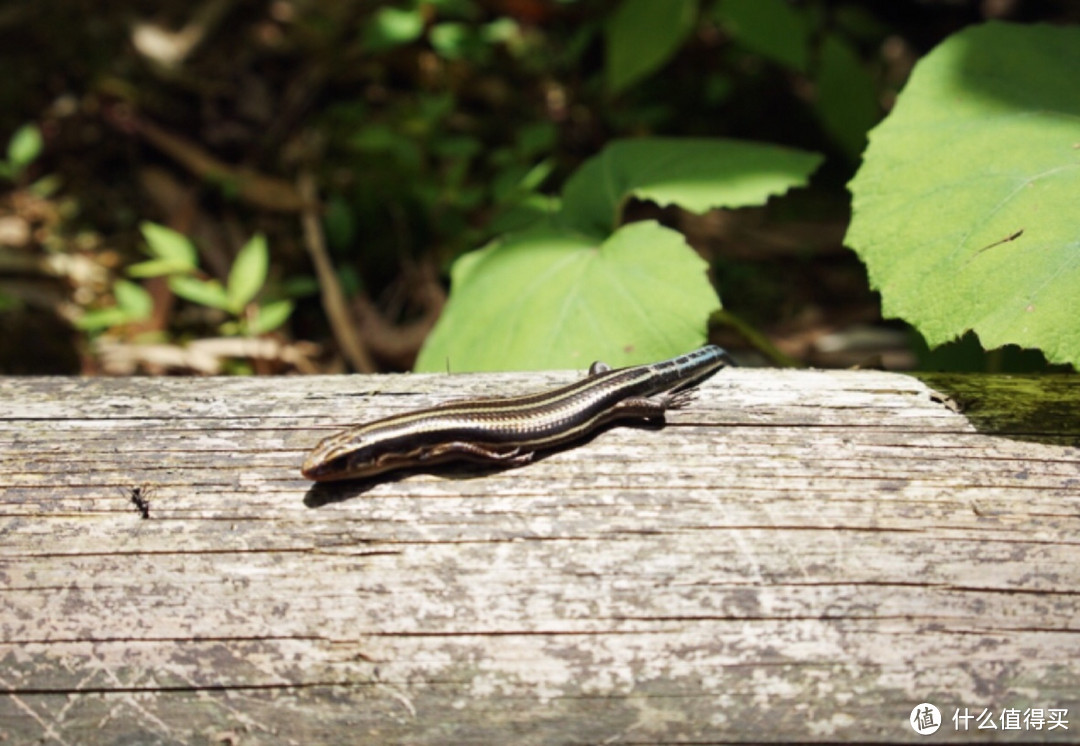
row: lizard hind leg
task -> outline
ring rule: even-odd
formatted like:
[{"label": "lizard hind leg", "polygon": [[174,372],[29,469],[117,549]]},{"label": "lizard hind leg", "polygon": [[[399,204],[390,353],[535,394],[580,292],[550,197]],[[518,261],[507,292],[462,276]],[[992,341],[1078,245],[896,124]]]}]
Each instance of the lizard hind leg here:
[{"label": "lizard hind leg", "polygon": [[489,464],[498,463],[509,466],[521,466],[533,460],[534,451],[524,451],[519,447],[501,450],[463,441],[455,441],[434,446],[420,458],[425,461],[444,461],[457,459]]}]

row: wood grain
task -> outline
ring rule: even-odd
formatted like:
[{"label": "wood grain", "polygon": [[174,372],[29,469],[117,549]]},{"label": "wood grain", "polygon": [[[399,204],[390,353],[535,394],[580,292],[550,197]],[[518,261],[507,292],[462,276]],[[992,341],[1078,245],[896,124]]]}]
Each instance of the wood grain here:
[{"label": "wood grain", "polygon": [[[61,744],[654,743],[808,740],[921,741],[907,722],[915,704],[934,702],[946,718],[934,741],[1078,740],[1080,725],[1080,393],[1073,378],[911,377],[888,373],[725,370],[703,386],[694,407],[672,413],[664,430],[615,427],[584,444],[507,472],[463,469],[409,475],[393,481],[312,488],[297,472],[305,452],[329,432],[354,422],[464,396],[522,393],[575,379],[577,373],[217,379],[0,378],[0,742]],[[1067,709],[1068,728],[1005,730],[997,719],[1008,708]],[[998,729],[957,731],[951,719],[957,708],[993,712]],[[130,500],[132,487],[151,487],[147,520]]]}]

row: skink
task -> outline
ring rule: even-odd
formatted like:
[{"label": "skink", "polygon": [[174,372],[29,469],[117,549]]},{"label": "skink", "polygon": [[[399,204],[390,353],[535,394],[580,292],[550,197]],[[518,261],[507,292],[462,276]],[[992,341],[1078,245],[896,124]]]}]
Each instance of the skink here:
[{"label": "skink", "polygon": [[369,477],[396,469],[421,467],[453,460],[468,460],[516,467],[530,462],[536,452],[573,441],[614,420],[624,418],[662,420],[666,409],[685,407],[693,397],[688,390],[733,361],[721,347],[710,345],[663,362],[616,369],[596,361],[585,379],[556,390],[514,397],[478,399],[454,402],[392,416],[345,430],[323,439],[308,456],[300,470],[305,478],[320,482]]}]

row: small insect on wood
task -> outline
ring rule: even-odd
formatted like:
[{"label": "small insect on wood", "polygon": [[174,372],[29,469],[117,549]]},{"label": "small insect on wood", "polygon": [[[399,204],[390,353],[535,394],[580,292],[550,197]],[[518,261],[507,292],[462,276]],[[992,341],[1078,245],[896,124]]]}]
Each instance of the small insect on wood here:
[{"label": "small insect on wood", "polygon": [[149,504],[151,488],[146,486],[137,486],[130,489],[130,500],[134,505],[141,515],[142,519],[149,519],[150,515],[150,504]]}]

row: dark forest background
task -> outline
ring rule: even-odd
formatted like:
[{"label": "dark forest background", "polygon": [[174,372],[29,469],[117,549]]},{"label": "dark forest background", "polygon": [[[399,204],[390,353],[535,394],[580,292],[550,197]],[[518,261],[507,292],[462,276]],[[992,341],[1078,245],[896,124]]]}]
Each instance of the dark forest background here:
[{"label": "dark forest background", "polygon": [[[876,0],[778,2],[788,13],[754,16],[753,2],[672,2],[693,13],[678,44],[650,69],[623,76],[627,62],[611,56],[611,29],[622,3],[585,0],[447,0],[396,4],[318,0],[206,0],[184,3],[7,0],[0,9],[0,153],[7,154],[0,180],[0,373],[270,373],[408,369],[446,299],[449,264],[503,230],[530,201],[556,192],[569,173],[613,139],[646,135],[729,137],[788,145],[827,155],[810,186],[765,207],[693,215],[641,202],[629,214],[677,226],[708,262],[730,318],[714,320],[711,336],[748,362],[970,370],[1040,368],[1038,353],[984,352],[969,338],[930,353],[906,325],[883,319],[858,258],[842,246],[850,199],[845,187],[857,168],[867,130],[886,115],[916,60],[952,33],[991,18],[1023,22],[1076,23],[1080,4],[1063,0]],[[150,258],[144,229],[148,221],[184,234],[197,246],[197,281],[229,287],[230,272],[253,236],[265,236],[265,279],[230,305],[192,292],[180,297],[165,279],[130,269]],[[243,260],[261,280],[257,249]]]}]

